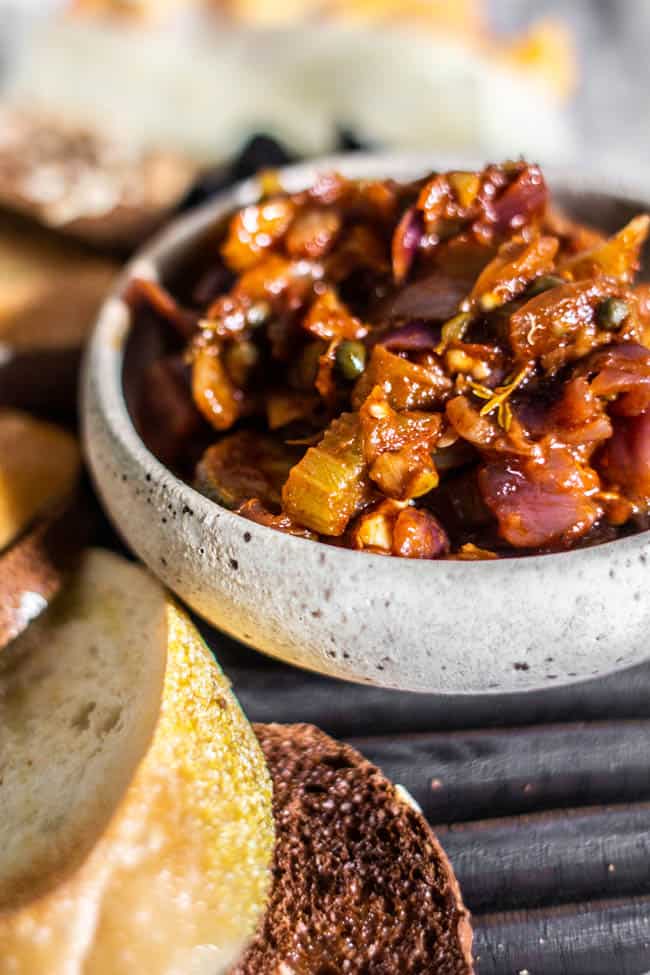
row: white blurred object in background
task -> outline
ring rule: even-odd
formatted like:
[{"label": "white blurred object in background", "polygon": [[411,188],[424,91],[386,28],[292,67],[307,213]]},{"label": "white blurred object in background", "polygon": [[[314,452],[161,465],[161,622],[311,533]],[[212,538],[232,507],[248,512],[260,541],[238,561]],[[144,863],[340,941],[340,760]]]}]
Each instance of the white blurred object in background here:
[{"label": "white blurred object in background", "polygon": [[252,131],[267,130],[299,152],[313,154],[330,150],[337,125],[351,127],[364,139],[384,145],[469,152],[494,157],[523,153],[545,162],[565,159],[572,151],[571,137],[560,100],[540,83],[480,50],[451,37],[440,37],[406,27],[321,25],[260,29],[226,28],[183,32],[181,43],[177,31],[126,29],[90,19],[55,18],[36,27],[15,54],[7,77],[6,97],[61,111],[76,120],[109,126],[140,145],[156,144],[184,151],[204,161],[229,156]]}]

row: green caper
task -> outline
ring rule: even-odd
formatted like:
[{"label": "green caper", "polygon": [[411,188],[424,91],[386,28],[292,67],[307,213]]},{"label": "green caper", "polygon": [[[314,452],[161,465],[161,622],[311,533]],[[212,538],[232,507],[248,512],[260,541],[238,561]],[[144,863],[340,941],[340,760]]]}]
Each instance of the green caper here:
[{"label": "green caper", "polygon": [[364,371],[366,363],[366,349],[362,342],[349,340],[341,343],[338,347],[336,353],[336,364],[339,371],[346,380],[352,381],[358,378]]},{"label": "green caper", "polygon": [[610,297],[601,302],[598,306],[596,312],[596,319],[600,328],[609,331],[618,331],[623,325],[629,314],[629,306],[625,300],[613,297]]},{"label": "green caper", "polygon": [[553,288],[566,284],[564,279],[556,275],[541,275],[533,281],[526,291],[527,296],[532,297],[540,294]]},{"label": "green caper", "polygon": [[457,314],[446,322],[442,327],[441,334],[442,343],[445,345],[452,341],[462,342],[468,330],[472,320],[472,315],[468,312],[462,312]]}]

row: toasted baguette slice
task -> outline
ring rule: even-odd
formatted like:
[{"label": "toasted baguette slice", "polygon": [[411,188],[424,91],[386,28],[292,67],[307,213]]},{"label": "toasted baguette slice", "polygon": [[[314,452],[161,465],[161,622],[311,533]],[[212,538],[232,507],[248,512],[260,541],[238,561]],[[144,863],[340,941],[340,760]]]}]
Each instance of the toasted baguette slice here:
[{"label": "toasted baguette slice", "polygon": [[114,555],[99,550],[88,552],[70,588],[0,657],[0,972],[18,975],[209,975],[225,971],[253,930],[265,898],[273,839],[270,784],[260,749],[220,670],[188,619],[168,599],[160,585],[143,570]]},{"label": "toasted baguette slice", "polygon": [[471,927],[450,863],[425,820],[404,791],[393,786],[380,771],[349,746],[336,742],[312,725],[256,725],[256,731],[272,775],[277,836],[273,886],[269,906],[256,938],[232,975],[302,975],[306,973],[344,972],[350,975],[396,973],[403,975],[473,975]]},{"label": "toasted baguette slice", "polygon": [[119,266],[113,261],[91,255],[55,234],[32,227],[19,220],[3,215],[0,233],[0,404],[32,408],[72,409],[75,401],[78,369],[82,347],[99,307],[117,272]]},{"label": "toasted baguette slice", "polygon": [[77,441],[71,434],[57,426],[16,410],[0,408],[0,552],[17,539],[35,518],[60,505],[72,493],[80,473],[81,457]]},{"label": "toasted baguette slice", "polygon": [[119,265],[114,261],[94,255],[54,233],[42,230],[19,219],[3,215],[0,236],[0,341],[20,349],[79,346],[84,339],[99,305],[119,269]]},{"label": "toasted baguette slice", "polygon": [[0,408],[0,650],[23,631],[59,592],[87,541],[91,520],[77,489],[81,465],[80,451],[76,439],[65,430],[16,410]]}]

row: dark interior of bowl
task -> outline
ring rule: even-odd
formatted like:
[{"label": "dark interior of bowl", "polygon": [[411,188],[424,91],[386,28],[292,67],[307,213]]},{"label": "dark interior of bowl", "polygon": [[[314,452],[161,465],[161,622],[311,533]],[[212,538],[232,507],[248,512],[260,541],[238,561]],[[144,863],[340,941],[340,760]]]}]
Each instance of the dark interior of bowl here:
[{"label": "dark interior of bowl", "polygon": [[[215,439],[214,431],[204,422],[187,437],[187,448],[182,460],[168,458],[158,434],[160,426],[150,421],[142,407],[143,377],[152,364],[173,350],[178,352],[180,345],[156,316],[146,313],[137,313],[126,345],[123,373],[123,380],[126,402],[135,427],[150,450],[182,479],[192,482],[195,465],[205,450]],[[647,203],[610,194],[563,188],[553,187],[554,200],[568,216],[607,233],[614,233],[634,217],[648,209]],[[188,301],[194,286],[206,266],[206,255],[213,256],[224,233],[228,218],[223,218],[207,228],[192,241],[181,246],[172,247],[158,264],[162,283],[182,301]],[[647,520],[637,519],[634,524],[621,529],[618,534],[630,534],[647,528]],[[585,544],[599,544],[613,540],[616,536],[609,532],[596,533]],[[638,275],[638,281],[650,281],[650,255],[646,255]],[[507,555],[515,558],[519,553],[510,550]],[[173,402],[168,415],[173,415]]]}]

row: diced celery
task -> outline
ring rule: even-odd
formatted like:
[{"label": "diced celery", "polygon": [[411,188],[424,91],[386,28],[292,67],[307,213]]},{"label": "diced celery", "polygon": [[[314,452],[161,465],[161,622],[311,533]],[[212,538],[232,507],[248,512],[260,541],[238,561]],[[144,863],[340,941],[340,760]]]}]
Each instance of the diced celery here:
[{"label": "diced celery", "polygon": [[360,511],[366,502],[369,490],[362,448],[359,414],[349,412],[333,422],[318,445],[310,448],[301,460],[291,471],[282,493],[283,507],[292,520],[324,535],[339,536],[344,532],[350,519]]}]

